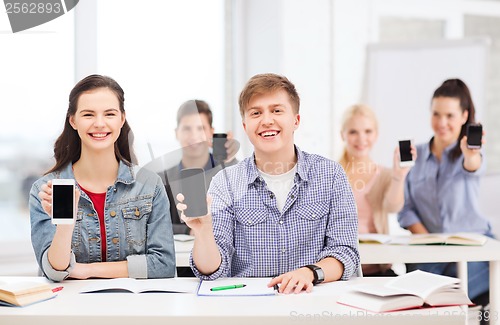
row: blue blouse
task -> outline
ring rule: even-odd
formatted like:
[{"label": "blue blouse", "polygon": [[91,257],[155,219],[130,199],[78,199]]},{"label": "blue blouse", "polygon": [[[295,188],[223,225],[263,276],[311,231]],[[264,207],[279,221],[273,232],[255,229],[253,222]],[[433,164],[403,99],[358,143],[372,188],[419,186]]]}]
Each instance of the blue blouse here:
[{"label": "blue blouse", "polygon": [[398,215],[398,220],[401,226],[406,228],[420,221],[430,233],[474,232],[491,235],[491,227],[489,222],[480,212],[479,201],[480,177],[484,172],[485,168],[484,153],[481,166],[477,171],[471,172],[464,169],[463,165],[464,159],[463,154],[453,161],[449,157],[449,153],[456,144],[456,142],[444,149],[440,162],[431,151],[432,138],[431,142],[417,145],[417,158],[416,163],[407,176],[405,186],[405,205]]}]

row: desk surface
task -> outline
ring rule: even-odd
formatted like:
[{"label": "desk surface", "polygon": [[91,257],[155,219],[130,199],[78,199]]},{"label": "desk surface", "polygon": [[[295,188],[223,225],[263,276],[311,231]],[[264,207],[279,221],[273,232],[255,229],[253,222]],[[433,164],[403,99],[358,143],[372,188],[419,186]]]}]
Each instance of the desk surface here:
[{"label": "desk surface", "polygon": [[[488,239],[484,246],[460,246],[442,245],[438,246],[428,245],[401,245],[379,244],[360,244],[359,248],[361,263],[366,264],[418,263],[437,262],[458,262],[458,276],[462,282],[462,286],[467,290],[467,262],[474,261],[490,261],[490,267],[490,305],[492,314],[497,316],[489,322],[492,324],[500,323],[498,316],[500,309],[500,275],[500,241],[493,239]],[[189,257],[193,242],[176,242],[176,258],[177,266],[189,266]]]},{"label": "desk surface", "polygon": [[482,261],[500,261],[500,241],[492,239],[488,239],[484,246],[479,246],[429,245],[407,245],[375,244],[360,244],[359,249],[361,261],[364,264],[402,263],[416,263],[439,262]]},{"label": "desk surface", "polygon": [[489,261],[490,299],[490,313],[495,316],[490,320],[490,324],[500,324],[500,320],[498,316],[500,311],[500,241],[493,239],[488,239],[485,245],[481,246],[421,245],[360,244],[359,247],[361,262],[365,264],[402,263],[457,262],[457,272],[462,284],[463,288],[467,290],[467,262],[480,261]]},{"label": "desk surface", "polygon": [[[239,324],[305,324],[332,323],[339,320],[343,323],[352,324],[420,324],[424,323],[455,324],[465,324],[468,311],[461,306],[413,310],[378,314],[336,304],[337,297],[348,290],[352,284],[367,283],[383,283],[388,278],[359,278],[354,280],[319,285],[309,294],[285,295],[254,297],[199,297],[193,294],[151,293],[134,294],[130,293],[107,293],[79,294],[79,289],[89,283],[103,280],[72,280],[61,283],[64,287],[56,298],[22,308],[0,307],[1,324],[69,324],[74,325],[87,324],[118,324],[122,325],[142,323],[147,324],[197,324]],[[39,281],[47,281],[41,278],[35,278]],[[7,277],[0,277],[2,282]],[[61,284],[53,284],[54,288]],[[18,280],[23,278],[13,278]]]}]

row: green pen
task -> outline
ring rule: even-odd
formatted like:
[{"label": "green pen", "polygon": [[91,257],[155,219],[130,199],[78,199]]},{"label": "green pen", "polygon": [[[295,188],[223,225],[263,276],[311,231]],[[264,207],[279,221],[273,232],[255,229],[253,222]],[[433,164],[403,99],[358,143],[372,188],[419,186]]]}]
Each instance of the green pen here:
[{"label": "green pen", "polygon": [[237,284],[233,285],[229,285],[225,286],[214,287],[209,290],[213,291],[218,291],[227,290],[231,289],[242,288],[246,286],[245,284]]}]

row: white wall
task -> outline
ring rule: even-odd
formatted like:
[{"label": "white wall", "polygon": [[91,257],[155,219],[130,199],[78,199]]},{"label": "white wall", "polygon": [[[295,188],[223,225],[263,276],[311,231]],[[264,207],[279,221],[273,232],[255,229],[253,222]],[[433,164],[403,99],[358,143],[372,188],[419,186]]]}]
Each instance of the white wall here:
[{"label": "white wall", "polygon": [[387,166],[392,163],[393,151],[400,139],[412,139],[417,143],[423,143],[428,141],[433,133],[429,122],[431,116],[430,103],[433,92],[445,80],[451,78],[459,78],[465,81],[470,90],[476,110],[475,118],[479,121],[483,121],[482,115],[485,104],[485,85],[487,73],[487,65],[490,43],[488,39],[472,39],[425,42],[410,42],[403,44],[379,45],[368,46],[367,78],[366,97],[364,101],[373,108],[379,118],[379,136],[372,156],[374,160]]},{"label": "white wall", "polygon": [[[304,150],[330,156],[332,139],[330,122],[332,117],[332,100],[330,91],[332,87],[331,68],[332,57],[331,48],[332,43],[330,19],[331,1],[319,0],[308,2],[297,0],[280,0],[276,1],[258,0],[252,1],[234,0],[234,14],[232,24],[235,30],[234,71],[233,108],[238,109],[237,101],[239,93],[248,79],[255,74],[271,72],[285,75],[295,84],[301,98],[301,125],[296,133],[296,143]],[[242,149],[244,157],[250,155],[252,151],[241,126],[241,117],[238,113],[234,118],[234,129],[238,138],[242,141]]]},{"label": "white wall", "polygon": [[[257,73],[274,72],[286,75],[296,85],[302,100],[301,109],[301,126],[296,133],[296,143],[306,150],[338,160],[343,148],[340,136],[340,123],[342,114],[347,107],[366,99],[363,95],[367,80],[367,46],[379,42],[381,20],[388,18],[415,19],[442,22],[444,27],[442,39],[460,39],[464,37],[464,15],[471,14],[500,16],[500,3],[493,1],[444,0],[438,2],[431,0],[315,0],[311,1],[291,0],[251,0],[228,0],[232,3],[233,14],[230,23],[234,32],[232,36],[233,44],[232,87],[227,89],[231,93],[232,105],[225,105],[237,111],[237,96],[248,78]],[[241,127],[241,118],[237,113],[233,119],[233,128],[243,144],[244,157],[253,152]],[[375,148],[374,155],[378,158],[385,156],[384,143]],[[484,112],[490,103],[486,101],[479,110]],[[382,124],[391,125],[383,121],[387,116],[378,116]],[[425,99],[432,96],[431,90]],[[380,163],[390,163],[389,159]],[[396,146],[390,143],[391,150]],[[478,98],[481,104],[484,99]],[[428,125],[422,125],[428,130]],[[439,86],[434,84],[430,88]]]}]

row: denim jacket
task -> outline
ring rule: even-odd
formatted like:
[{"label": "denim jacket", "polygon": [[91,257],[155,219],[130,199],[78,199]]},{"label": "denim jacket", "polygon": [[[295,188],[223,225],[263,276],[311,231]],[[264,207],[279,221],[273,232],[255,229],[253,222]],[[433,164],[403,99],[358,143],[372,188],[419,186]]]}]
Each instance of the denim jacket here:
[{"label": "denim jacket", "polygon": [[[175,255],[171,219],[169,212],[169,202],[162,181],[155,173],[135,167],[130,167],[120,161],[117,180],[107,190],[104,210],[106,230],[107,262],[127,260],[129,278],[156,278],[173,277],[175,273]],[[67,270],[57,271],[50,265],[47,254],[57,227],[51,223],[51,218],[43,209],[38,195],[43,184],[54,178],[74,179],[71,162],[62,170],[48,174],[36,181],[31,188],[30,199],[31,238],[37,262],[44,275],[54,281],[61,281],[68,277],[75,262],[82,263],[101,262],[101,247],[100,228],[97,213],[89,197],[77,186],[81,192],[71,246],[71,261]]]}]

